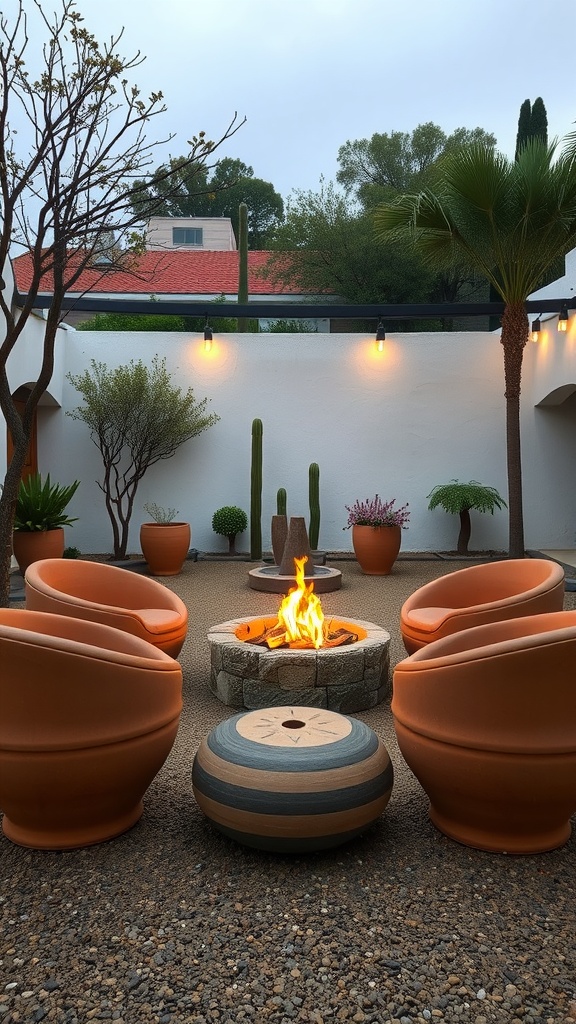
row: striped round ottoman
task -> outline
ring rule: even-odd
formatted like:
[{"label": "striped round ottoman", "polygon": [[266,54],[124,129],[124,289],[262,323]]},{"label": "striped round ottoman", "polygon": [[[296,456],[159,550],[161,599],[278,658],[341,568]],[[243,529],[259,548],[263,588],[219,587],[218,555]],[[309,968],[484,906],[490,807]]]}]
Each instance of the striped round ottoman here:
[{"label": "striped round ottoman", "polygon": [[219,831],[245,845],[271,851],[294,853],[324,849],[340,845],[359,834],[378,818],[388,803],[393,785],[393,769],[386,749],[374,732],[362,722],[334,712],[311,707],[294,706],[270,708],[238,714],[218,725],[201,744],[194,759],[192,778],[194,794],[201,809]]}]

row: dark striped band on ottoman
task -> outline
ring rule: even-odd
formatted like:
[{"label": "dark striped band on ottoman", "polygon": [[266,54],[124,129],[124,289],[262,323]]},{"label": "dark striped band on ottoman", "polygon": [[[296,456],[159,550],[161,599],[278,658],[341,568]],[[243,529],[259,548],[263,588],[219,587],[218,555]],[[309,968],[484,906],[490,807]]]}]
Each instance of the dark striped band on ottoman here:
[{"label": "dark striped band on ottoman", "polygon": [[305,852],[338,846],[362,832],[380,816],[389,801],[393,783],[393,769],[385,746],[371,729],[360,721],[331,711],[308,707],[295,706],[271,708],[238,714],[219,724],[202,742],[194,759],[192,778],[194,794],[201,809],[219,831],[245,845],[275,852]]}]

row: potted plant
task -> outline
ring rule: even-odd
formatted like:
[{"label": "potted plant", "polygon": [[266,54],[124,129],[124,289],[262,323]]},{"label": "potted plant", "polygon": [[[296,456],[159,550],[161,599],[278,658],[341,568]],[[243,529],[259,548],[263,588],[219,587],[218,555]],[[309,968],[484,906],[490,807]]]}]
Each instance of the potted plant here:
[{"label": "potted plant", "polygon": [[153,576],[170,576],[179,574],[190,547],[191,533],[190,523],[179,521],[173,522],[179,510],[172,508],[165,509],[153,502],[143,504],[144,509],[154,521],[143,523],[140,528],[140,541],[143,554]]},{"label": "potted plant", "polygon": [[78,480],[67,486],[52,484],[49,473],[43,483],[40,474],[31,474],[27,479],[20,482],[13,527],[13,553],[23,575],[31,563],[40,559],[54,557],[62,557],[65,545],[63,528],[72,524],[78,519],[69,517],[65,511],[80,483]]},{"label": "potted plant", "polygon": [[248,518],[245,512],[240,508],[236,506],[224,506],[215,512],[212,519],[212,529],[218,534],[227,537],[229,544],[228,555],[236,555],[235,545],[236,535],[245,531],[248,525]]},{"label": "potted plant", "polygon": [[428,507],[430,511],[440,505],[446,512],[460,515],[460,528],[457,545],[457,554],[468,555],[468,545],[471,531],[470,510],[474,509],[480,512],[490,512],[493,516],[495,508],[501,509],[507,507],[506,501],[501,497],[496,489],[473,480],[465,484],[455,479],[446,484],[435,486],[428,496],[429,502]]},{"label": "potted plant", "polygon": [[372,575],[385,575],[389,574],[400,550],[402,528],[407,528],[410,514],[408,504],[395,508],[396,498],[383,502],[377,493],[374,498],[361,501],[357,499],[352,506],[345,506],[348,516],[348,523],[344,529],[352,528],[352,541],[355,554],[363,572]]}]

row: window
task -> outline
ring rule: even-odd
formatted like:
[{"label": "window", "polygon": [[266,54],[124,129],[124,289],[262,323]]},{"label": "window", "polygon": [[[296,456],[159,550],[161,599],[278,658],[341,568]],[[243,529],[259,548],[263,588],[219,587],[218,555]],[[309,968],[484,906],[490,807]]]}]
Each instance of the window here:
[{"label": "window", "polygon": [[179,228],[173,227],[172,234],[173,245],[199,246],[203,245],[203,228]]}]

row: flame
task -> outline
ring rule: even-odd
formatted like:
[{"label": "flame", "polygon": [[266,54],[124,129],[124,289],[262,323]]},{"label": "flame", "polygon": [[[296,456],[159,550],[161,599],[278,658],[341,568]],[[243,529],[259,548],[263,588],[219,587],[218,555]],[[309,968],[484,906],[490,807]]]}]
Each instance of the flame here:
[{"label": "flame", "polygon": [[278,613],[278,623],[285,629],[287,641],[291,643],[301,642],[303,646],[322,647],[324,640],[324,616],[320,601],[313,591],[313,582],[305,583],[304,566],[308,559],[305,555],[302,559],[294,558],[295,568],[296,586],[291,589],[281,603]]}]

